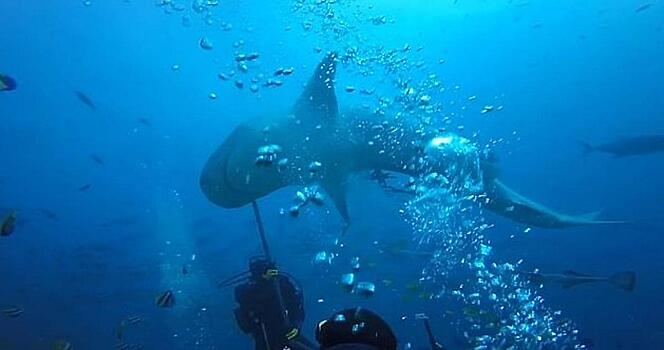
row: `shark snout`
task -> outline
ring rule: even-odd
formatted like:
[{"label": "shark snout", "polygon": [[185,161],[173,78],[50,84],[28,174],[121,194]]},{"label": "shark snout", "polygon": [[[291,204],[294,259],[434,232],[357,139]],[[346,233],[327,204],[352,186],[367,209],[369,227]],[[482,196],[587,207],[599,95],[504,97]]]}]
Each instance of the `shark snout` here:
[{"label": "shark snout", "polygon": [[233,188],[229,183],[227,179],[227,169],[228,157],[218,152],[210,157],[204,167],[199,180],[199,184],[202,191],[208,200],[217,205],[224,208],[235,208],[243,206],[251,202],[253,199],[248,197],[243,193]]}]

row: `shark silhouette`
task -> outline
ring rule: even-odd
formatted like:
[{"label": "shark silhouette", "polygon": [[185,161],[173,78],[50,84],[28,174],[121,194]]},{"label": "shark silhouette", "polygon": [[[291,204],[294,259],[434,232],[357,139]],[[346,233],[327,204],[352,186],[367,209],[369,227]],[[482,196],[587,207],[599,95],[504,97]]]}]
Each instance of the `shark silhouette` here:
[{"label": "shark silhouette", "polygon": [[[364,109],[347,109],[340,113],[334,87],[337,55],[330,53],[323,59],[290,112],[259,117],[237,126],[206,162],[200,178],[201,190],[210,201],[224,208],[235,208],[243,206],[286,186],[317,184],[323,188],[346,223],[350,222],[346,198],[346,183],[348,175],[355,172],[377,170],[395,172],[416,177],[424,175],[422,168],[411,165],[426,157],[426,144],[438,131],[427,132],[404,116],[383,119]],[[593,217],[560,214],[519,194],[499,181],[487,169],[481,169],[483,186],[489,200],[484,207],[514,221],[537,227],[557,228],[614,222],[598,221]],[[275,163],[266,165],[257,156],[270,158]],[[267,144],[270,152],[260,154]]]}]

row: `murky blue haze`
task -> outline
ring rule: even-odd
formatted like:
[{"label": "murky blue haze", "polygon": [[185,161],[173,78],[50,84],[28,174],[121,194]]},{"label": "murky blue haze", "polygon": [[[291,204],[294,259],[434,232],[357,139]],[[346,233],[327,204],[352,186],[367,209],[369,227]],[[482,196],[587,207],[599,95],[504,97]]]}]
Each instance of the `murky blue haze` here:
[{"label": "murky blue haze", "polygon": [[[408,52],[413,82],[434,74],[446,91],[435,94],[453,130],[483,146],[495,140],[502,180],[518,191],[561,211],[572,213],[602,212],[602,218],[631,221],[631,225],[598,225],[558,230],[531,229],[487,212],[481,215],[495,226],[483,232],[493,247],[490,261],[521,263],[520,269],[557,273],[568,270],[603,276],[629,269],[637,272],[637,288],[630,293],[603,283],[570,288],[532,286],[544,297],[546,308],[563,311],[559,318],[572,320],[579,331],[578,342],[597,349],[664,349],[663,242],[664,154],[615,159],[598,153],[583,158],[580,142],[601,143],[624,137],[664,133],[664,2],[656,0],[592,1],[491,0],[411,0],[286,1],[226,0],[197,14],[189,0],[159,6],[153,1],[0,1],[0,73],[17,79],[17,90],[0,92],[0,216],[17,209],[19,220],[12,236],[0,237],[0,308],[20,307],[24,313],[16,318],[0,317],[0,349],[52,349],[56,340],[67,340],[77,349],[114,349],[118,324],[129,315],[141,315],[144,321],[124,333],[124,341],[151,349],[251,349],[253,343],[234,325],[232,288],[218,289],[215,282],[246,269],[248,259],[261,252],[250,207],[231,210],[216,207],[203,196],[198,183],[201,170],[209,156],[235,126],[253,116],[275,110],[288,111],[326,51],[346,52],[355,45],[361,54],[380,47]],[[427,348],[425,333],[414,315],[426,311],[440,340],[451,349],[471,349],[463,307],[449,297],[423,293],[416,285],[428,260],[384,253],[382,246],[415,239],[401,212],[409,196],[387,193],[362,172],[351,177],[348,196],[352,224],[341,246],[333,244],[343,225],[333,206],[308,209],[297,219],[279,213],[291,206],[296,188],[288,187],[260,200],[270,240],[281,268],[297,277],[305,293],[307,317],[302,331],[311,338],[315,324],[338,309],[359,305],[376,310],[393,326],[402,347]],[[374,74],[364,78],[353,61],[339,64],[336,86],[340,105],[375,105],[378,96],[394,98],[397,75],[376,68]],[[355,255],[363,262],[362,278],[377,283],[377,294],[368,299],[341,291],[337,283]],[[295,68],[279,87],[250,92],[250,78],[262,73],[269,77],[279,67]],[[335,19],[343,18],[350,33],[340,33],[319,25],[321,6],[335,8]],[[173,309],[157,309],[153,298],[169,287],[179,292]],[[239,72],[234,57],[240,52],[261,54],[246,73]],[[313,266],[312,259],[319,250],[338,254],[330,266]],[[243,90],[217,76],[233,70],[245,83]],[[371,97],[344,91],[346,86],[376,90]],[[77,100],[76,90],[87,94],[96,106],[95,110]],[[198,43],[204,36],[215,46],[204,51]],[[304,10],[292,11],[296,3],[306,3]],[[483,106],[494,106],[494,111],[482,114]]]}]

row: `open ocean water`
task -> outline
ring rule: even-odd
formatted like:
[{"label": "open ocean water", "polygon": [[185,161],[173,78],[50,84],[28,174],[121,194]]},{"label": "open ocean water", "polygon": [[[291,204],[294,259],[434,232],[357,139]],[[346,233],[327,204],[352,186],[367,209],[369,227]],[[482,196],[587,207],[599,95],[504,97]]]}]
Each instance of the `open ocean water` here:
[{"label": "open ocean water", "polygon": [[[431,349],[420,314],[427,314],[436,338],[448,349],[664,349],[664,182],[664,2],[657,0],[142,0],[35,1],[1,0],[0,5],[0,295],[0,350],[59,349],[253,349],[253,341],[235,325],[233,287],[219,287],[217,282],[247,270],[249,258],[263,254],[250,202],[257,199],[273,256],[280,269],[295,277],[304,294],[306,318],[299,332],[312,340],[317,323],[344,308],[359,306],[375,311],[392,326],[401,349]],[[510,192],[508,204],[496,206],[495,178],[523,196]],[[345,273],[376,288],[372,293],[342,286]],[[224,142],[229,162],[220,165],[211,155]],[[154,301],[168,291],[174,293],[174,306]]]}]

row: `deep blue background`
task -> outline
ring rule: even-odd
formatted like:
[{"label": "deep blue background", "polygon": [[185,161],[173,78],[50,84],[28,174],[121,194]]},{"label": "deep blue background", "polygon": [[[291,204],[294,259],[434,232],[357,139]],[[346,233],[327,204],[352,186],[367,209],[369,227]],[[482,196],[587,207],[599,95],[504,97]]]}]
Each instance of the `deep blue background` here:
[{"label": "deep blue background", "polygon": [[[166,15],[150,1],[94,1],[88,8],[78,1],[1,1],[0,72],[15,77],[19,90],[0,94],[0,209],[19,209],[21,222],[13,236],[0,239],[0,307],[21,305],[26,311],[19,319],[0,318],[0,349],[48,349],[56,339],[70,339],[78,349],[112,348],[116,323],[128,315],[142,314],[147,320],[126,334],[127,341],[143,343],[147,348],[191,348],[196,339],[205,347],[249,349],[251,345],[232,322],[232,290],[216,290],[214,281],[245,269],[246,258],[259,253],[250,209],[221,210],[208,203],[197,188],[199,171],[208,156],[237,123],[266,111],[289,108],[320,56],[312,49],[327,42],[310,33],[304,36],[288,1],[224,1],[215,13],[234,28],[226,33],[192,15],[192,27],[181,26],[181,14]],[[459,119],[468,134],[478,130],[480,139],[504,138],[499,150],[504,181],[521,192],[561,210],[578,213],[602,210],[606,218],[639,222],[638,228],[603,226],[556,231],[533,230],[523,235],[523,227],[490,216],[499,225],[490,232],[497,261],[525,260],[524,265],[555,273],[568,269],[602,275],[629,268],[639,273],[637,290],[629,294],[600,284],[571,290],[549,289],[544,292],[551,307],[563,310],[600,349],[664,348],[662,239],[663,155],[624,159],[595,155],[582,159],[578,141],[602,142],[625,136],[664,133],[664,3],[655,0],[646,11],[635,12],[641,1],[395,1],[356,1],[367,14],[385,15],[396,22],[382,26],[357,23],[375,45],[424,47],[422,54],[430,67],[451,89],[445,96],[465,104],[468,110]],[[308,264],[316,250],[328,249],[340,226],[336,213],[311,212],[296,221],[278,216],[278,209],[290,206],[291,188],[260,202],[282,266],[300,278],[307,298],[307,333],[319,319],[342,307],[360,304],[375,308],[393,324],[402,340],[424,345],[423,333],[414,321],[400,321],[401,316],[423,311],[434,315],[446,309],[442,304],[404,300],[403,284],[416,281],[423,261],[398,261],[377,253],[373,243],[409,238],[408,228],[399,218],[400,199],[383,193],[362,175],[351,181],[350,205],[354,223],[338,261],[324,273]],[[259,97],[219,80],[216,73],[232,69],[235,50],[231,43],[244,39],[246,52],[258,51],[262,58],[251,69],[269,73],[280,66],[295,66],[295,72],[280,89],[262,89]],[[375,298],[366,301],[340,292],[335,282],[355,254],[368,263],[364,278],[395,280],[395,290],[383,287]],[[172,286],[182,289],[175,310],[155,310],[153,296]],[[341,67],[337,86],[368,84],[362,78]],[[84,90],[99,107],[94,111],[81,104],[73,93]],[[434,328],[454,344],[447,320],[437,317]],[[479,113],[484,104],[505,105],[504,110],[484,116]],[[211,52],[199,49],[198,40],[206,34],[216,46]],[[176,273],[195,254],[188,277]],[[95,165],[89,154],[101,155],[106,164]],[[341,103],[355,102],[338,88]],[[57,220],[46,218],[41,208],[57,214]],[[77,192],[79,185],[92,184],[89,192]],[[140,123],[138,118],[150,119],[151,128]],[[207,99],[211,91],[220,97],[216,100]]]}]

